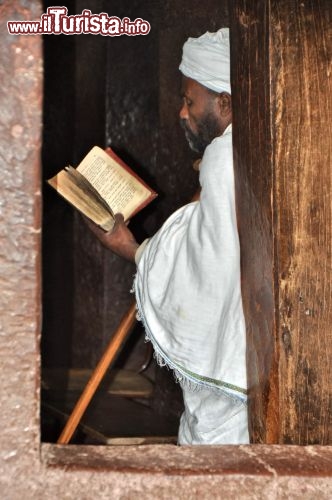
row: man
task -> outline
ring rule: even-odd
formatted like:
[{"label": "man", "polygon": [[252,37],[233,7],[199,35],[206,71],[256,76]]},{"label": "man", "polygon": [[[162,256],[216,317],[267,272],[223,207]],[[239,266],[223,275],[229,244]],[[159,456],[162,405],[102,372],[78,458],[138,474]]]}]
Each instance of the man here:
[{"label": "man", "polygon": [[240,259],[235,204],[231,122],[232,116],[230,78],[229,37],[228,29],[223,28],[216,33],[208,33],[196,39],[190,38],[184,45],[181,65],[183,105],[179,116],[191,149],[204,153],[200,166],[201,195],[199,200],[177,210],[154,236],[139,246],[120,214],[116,216],[116,224],[112,233],[103,233],[95,228],[95,232],[105,246],[119,255],[137,263],[137,272],[134,286],[139,314],[144,324],[147,336],[153,345],[159,362],[172,368],[183,390],[185,410],[181,418],[178,440],[179,444],[233,444],[248,443],[246,396],[245,335],[240,284]]}]

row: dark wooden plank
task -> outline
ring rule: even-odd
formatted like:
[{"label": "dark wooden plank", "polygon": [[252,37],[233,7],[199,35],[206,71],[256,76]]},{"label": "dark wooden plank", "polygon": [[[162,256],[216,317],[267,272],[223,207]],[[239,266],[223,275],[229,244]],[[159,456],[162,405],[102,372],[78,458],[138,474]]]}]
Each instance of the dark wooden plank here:
[{"label": "dark wooden plank", "polygon": [[242,256],[243,294],[248,336],[248,372],[250,388],[251,438],[253,442],[308,444],[331,444],[331,361],[332,356],[331,259],[331,159],[332,141],[331,126],[332,116],[331,93],[332,13],[330,0],[275,0],[268,2],[252,0],[231,1],[234,140],[237,198]]},{"label": "dark wooden plank", "polygon": [[271,199],[273,178],[270,112],[269,71],[269,2],[238,0],[231,3],[231,51],[234,161],[236,184],[236,197],[241,249],[242,291],[247,330],[247,367],[250,392],[250,425],[251,441],[255,443],[277,442],[277,422],[272,419],[276,417],[277,395],[275,381],[276,369],[274,327],[272,206]]},{"label": "dark wooden plank", "polygon": [[[178,425],[178,419],[159,415],[151,407],[136,400],[135,401],[110,395],[99,391],[94,398],[87,409],[79,424],[79,429],[95,441],[104,444],[112,444],[113,438],[140,438],[140,439],[148,437],[159,438],[169,438],[177,435]],[[76,402],[80,395],[78,391],[71,391],[64,394],[57,392],[49,393],[43,397],[43,410],[61,421],[61,425],[66,422]]]},{"label": "dark wooden plank", "polygon": [[278,214],[276,221],[279,294],[277,305],[280,319],[279,336],[280,442],[296,444],[332,444],[331,426],[332,384],[331,370],[332,348],[332,309],[331,305],[332,289],[332,238],[331,233],[332,221],[331,206],[332,184],[332,95],[331,72],[332,37],[332,5],[330,0],[290,1],[272,1],[271,5],[271,82],[272,108],[274,115],[274,134],[275,192]]},{"label": "dark wooden plank", "polygon": [[[148,398],[152,397],[153,391],[153,383],[144,376],[129,370],[112,369],[108,371],[100,385],[102,390],[109,394],[114,395],[132,398]],[[71,369],[67,370],[59,368],[57,369],[43,369],[43,379],[42,384],[44,389],[52,391],[56,390],[61,391],[83,391],[91,376],[93,371],[92,369]]]}]

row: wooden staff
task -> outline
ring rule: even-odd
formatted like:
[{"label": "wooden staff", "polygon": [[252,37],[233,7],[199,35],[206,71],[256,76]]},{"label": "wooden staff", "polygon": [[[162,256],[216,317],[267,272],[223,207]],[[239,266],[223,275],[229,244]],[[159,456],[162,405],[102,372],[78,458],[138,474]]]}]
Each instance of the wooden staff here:
[{"label": "wooden staff", "polygon": [[[85,411],[110,365],[116,356],[122,344],[126,339],[130,332],[136,320],[136,302],[134,302],[122,319],[118,328],[111,340],[104,354],[92,374],[83,392],[75,406],[67,422],[63,431],[58,439],[57,444],[68,444],[80,421]],[[200,190],[198,190],[193,197],[191,201],[195,201],[199,199],[200,194]],[[199,170],[199,164],[200,160],[197,160],[194,165],[194,170]]]},{"label": "wooden staff", "polygon": [[136,320],[136,302],[134,302],[122,319],[119,326],[108,345],[103,355],[93,372],[84,390],[74,408],[56,444],[68,444],[80,421],[85,411],[110,365],[119,351],[121,346],[128,336]]}]

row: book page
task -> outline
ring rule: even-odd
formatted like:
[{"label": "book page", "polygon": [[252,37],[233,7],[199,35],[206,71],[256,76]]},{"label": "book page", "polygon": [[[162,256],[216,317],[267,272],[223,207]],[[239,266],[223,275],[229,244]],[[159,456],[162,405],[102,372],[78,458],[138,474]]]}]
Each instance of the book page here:
[{"label": "book page", "polygon": [[151,191],[142,184],[132,175],[128,172],[102,149],[95,146],[82,161],[76,169],[83,175],[84,175],[105,200],[111,208],[114,213],[122,213],[126,221],[144,201],[150,197]]},{"label": "book page", "polygon": [[52,187],[72,205],[84,215],[101,227],[106,231],[110,231],[114,225],[114,219],[107,209],[101,203],[99,199],[97,199],[94,193],[87,190],[89,186],[82,188],[72,176],[70,176],[66,170],[62,170],[55,176],[47,181]]}]

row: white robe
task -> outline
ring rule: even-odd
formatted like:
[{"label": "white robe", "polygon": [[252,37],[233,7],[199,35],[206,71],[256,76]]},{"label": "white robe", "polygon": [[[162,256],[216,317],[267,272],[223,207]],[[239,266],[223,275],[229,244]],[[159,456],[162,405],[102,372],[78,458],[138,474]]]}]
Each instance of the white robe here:
[{"label": "white robe", "polygon": [[[212,410],[220,401],[231,398],[235,404],[246,404],[246,358],[245,327],[242,305],[240,279],[240,253],[236,218],[231,125],[222,136],[214,139],[206,149],[201,163],[200,174],[201,193],[200,201],[191,203],[177,210],[148,242],[140,258],[134,285],[139,314],[145,326],[147,337],[152,342],[159,361],[174,369],[177,378],[180,382],[186,399],[190,393],[202,391],[201,397],[206,398],[206,389],[215,403],[204,405],[193,403],[192,407],[200,408],[198,417],[192,415],[189,398],[186,411],[182,419],[180,429],[193,425],[188,422],[208,417],[213,420]],[[216,414],[223,410],[215,407]],[[210,408],[205,413],[204,406]],[[183,441],[190,442],[189,438]]]}]

